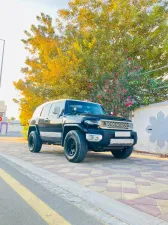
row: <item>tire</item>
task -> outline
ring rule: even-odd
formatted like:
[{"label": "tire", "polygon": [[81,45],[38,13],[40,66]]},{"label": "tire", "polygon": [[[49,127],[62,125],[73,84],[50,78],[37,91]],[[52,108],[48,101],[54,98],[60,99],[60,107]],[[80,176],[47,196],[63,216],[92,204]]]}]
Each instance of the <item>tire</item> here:
[{"label": "tire", "polygon": [[111,151],[114,157],[119,159],[123,159],[127,158],[131,155],[133,150],[133,146],[129,147],[128,147],[121,150],[113,150]]},{"label": "tire", "polygon": [[38,131],[32,131],[29,135],[28,140],[28,144],[30,152],[37,153],[39,153],[41,149],[42,145],[42,142],[38,133],[36,132]]},{"label": "tire", "polygon": [[81,131],[77,130],[73,130],[69,132],[68,132],[65,138],[64,143],[64,153],[67,160],[74,163],[78,163],[83,161],[84,160],[88,150],[88,147],[87,142],[84,135]]}]

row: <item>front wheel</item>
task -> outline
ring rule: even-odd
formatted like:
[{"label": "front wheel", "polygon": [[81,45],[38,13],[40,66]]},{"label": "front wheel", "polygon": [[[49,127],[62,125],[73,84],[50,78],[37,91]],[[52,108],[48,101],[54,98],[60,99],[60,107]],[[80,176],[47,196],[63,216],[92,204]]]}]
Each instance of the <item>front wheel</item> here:
[{"label": "front wheel", "polygon": [[77,163],[82,162],[84,160],[88,150],[88,147],[87,142],[84,135],[81,131],[77,130],[73,130],[69,132],[68,132],[65,138],[64,145],[64,153],[69,162]]},{"label": "front wheel", "polygon": [[28,140],[28,144],[30,152],[32,152],[36,153],[40,152],[42,146],[42,142],[38,133],[36,132],[38,131],[32,131],[29,135]]},{"label": "front wheel", "polygon": [[133,150],[133,146],[129,147],[128,147],[121,150],[113,150],[111,151],[114,157],[119,159],[123,159],[127,158],[131,155]]}]

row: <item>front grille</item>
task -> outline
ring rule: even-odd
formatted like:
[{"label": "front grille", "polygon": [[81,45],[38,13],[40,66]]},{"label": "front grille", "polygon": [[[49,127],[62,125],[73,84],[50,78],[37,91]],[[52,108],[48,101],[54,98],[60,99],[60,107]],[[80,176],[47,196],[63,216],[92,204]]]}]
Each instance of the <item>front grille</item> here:
[{"label": "front grille", "polygon": [[105,120],[101,120],[99,125],[101,129],[102,128],[107,129],[122,130],[132,130],[133,128],[133,124],[131,122],[117,121]]}]

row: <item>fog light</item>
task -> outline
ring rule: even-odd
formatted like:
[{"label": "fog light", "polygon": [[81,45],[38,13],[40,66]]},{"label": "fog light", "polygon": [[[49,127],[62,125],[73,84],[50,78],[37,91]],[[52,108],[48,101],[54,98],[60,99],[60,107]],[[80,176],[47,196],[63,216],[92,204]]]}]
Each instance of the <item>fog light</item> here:
[{"label": "fog light", "polygon": [[86,139],[91,142],[98,142],[102,140],[102,135],[96,134],[86,134]]},{"label": "fog light", "polygon": [[94,140],[94,135],[90,135],[89,138],[90,140]]}]

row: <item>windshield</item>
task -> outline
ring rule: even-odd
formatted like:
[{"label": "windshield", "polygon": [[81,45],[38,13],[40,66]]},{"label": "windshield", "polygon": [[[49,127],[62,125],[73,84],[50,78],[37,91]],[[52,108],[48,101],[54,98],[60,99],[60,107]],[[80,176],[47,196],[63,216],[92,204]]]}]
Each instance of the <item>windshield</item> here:
[{"label": "windshield", "polygon": [[84,102],[76,101],[69,101],[68,104],[68,114],[72,115],[79,114],[86,114],[101,115],[105,115],[105,112],[101,105],[93,103]]}]

